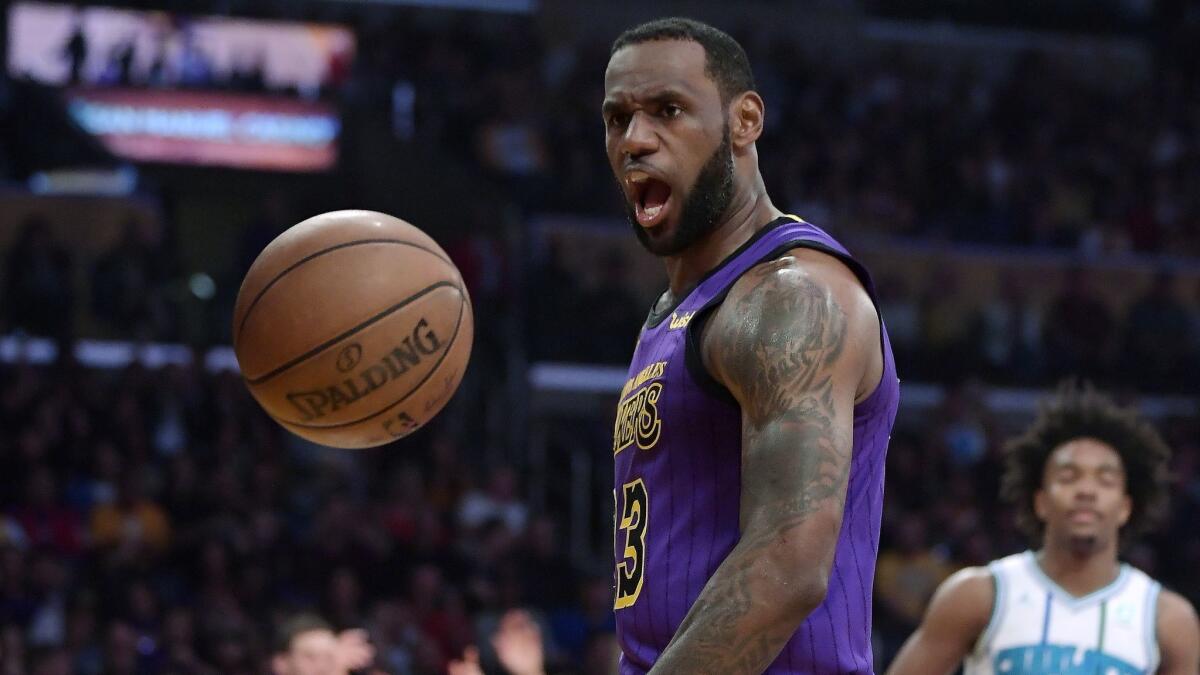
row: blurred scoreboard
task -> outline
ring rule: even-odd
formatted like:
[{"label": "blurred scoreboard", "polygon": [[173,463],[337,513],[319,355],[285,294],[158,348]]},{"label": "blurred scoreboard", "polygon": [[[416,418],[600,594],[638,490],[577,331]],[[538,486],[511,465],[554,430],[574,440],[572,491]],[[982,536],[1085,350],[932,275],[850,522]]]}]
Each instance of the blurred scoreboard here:
[{"label": "blurred scoreboard", "polygon": [[101,140],[114,154],[137,161],[195,164],[294,171],[318,171],[331,168],[337,161],[341,122],[333,96],[349,73],[357,46],[353,31],[338,25],[187,15],[166,12],[28,2],[11,4],[8,14],[8,70],[11,76],[61,88],[67,108],[78,125]]},{"label": "blurred scoreboard", "polygon": [[98,137],[114,154],[134,160],[265,169],[304,171],[330,169],[336,162],[340,120],[332,104],[251,95],[203,92],[73,88],[66,91],[70,112],[81,127]]}]

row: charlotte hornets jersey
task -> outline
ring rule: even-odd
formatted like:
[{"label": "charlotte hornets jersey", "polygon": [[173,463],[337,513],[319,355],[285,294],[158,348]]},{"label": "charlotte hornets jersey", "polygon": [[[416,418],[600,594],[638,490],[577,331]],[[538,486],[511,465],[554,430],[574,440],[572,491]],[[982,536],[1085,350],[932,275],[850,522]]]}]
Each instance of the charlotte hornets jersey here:
[{"label": "charlotte hornets jersey", "polygon": [[989,565],[996,589],[991,619],[976,648],[964,663],[964,675],[1144,675],[1154,673],[1160,664],[1155,629],[1160,585],[1140,570],[1123,563],[1114,583],[1083,597],[1072,596],[1045,575],[1031,551],[1000,559]]},{"label": "charlotte hornets jersey", "polygon": [[[741,461],[741,410],[731,395],[705,372],[700,355],[698,325],[718,306],[737,279],[754,266],[799,246],[817,249],[837,257],[852,269],[874,299],[874,292],[867,271],[825,232],[796,218],[784,216],[768,225],[706,276],[670,311],[653,318],[643,327],[617,409],[613,445],[615,468],[615,604],[622,674],[644,673],[654,664],[705,585],[738,540]],[[900,393],[888,337],[881,324],[880,344],[883,351],[883,376],[875,391],[854,408],[853,451],[844,515],[825,601],[807,618],[766,673],[871,673],[871,592],[877,551],[883,493],[885,455]]]}]

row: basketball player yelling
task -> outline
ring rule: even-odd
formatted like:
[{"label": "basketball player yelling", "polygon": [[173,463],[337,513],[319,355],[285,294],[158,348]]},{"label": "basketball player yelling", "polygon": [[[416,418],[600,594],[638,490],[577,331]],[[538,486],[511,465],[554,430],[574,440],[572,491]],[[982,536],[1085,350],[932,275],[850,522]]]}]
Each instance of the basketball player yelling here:
[{"label": "basketball player yelling", "polygon": [[1018,522],[1038,544],[1041,550],[1013,555],[981,568],[968,568],[951,577],[937,591],[923,621],[892,664],[889,675],[941,675],[952,671],[965,659],[965,675],[1122,675],[1145,674],[1196,675],[1200,660],[1200,630],[1194,610],[1181,596],[1166,590],[1141,571],[1118,562],[1119,541],[1129,541],[1165,512],[1168,449],[1150,426],[1092,390],[1064,387],[1031,428],[1008,445],[1004,492],[1017,508]]},{"label": "basketball player yelling", "polygon": [[733,675],[741,673],[868,673],[872,672],[870,598],[880,522],[885,452],[899,397],[897,376],[866,270],[823,230],[777,210],[765,191],[755,150],[767,114],[743,49],[727,34],[693,20],[665,19],[635,27],[616,39],[607,68],[603,106],[607,153],[639,242],[665,262],[669,284],[641,330],[614,424],[615,604],[622,672]]}]

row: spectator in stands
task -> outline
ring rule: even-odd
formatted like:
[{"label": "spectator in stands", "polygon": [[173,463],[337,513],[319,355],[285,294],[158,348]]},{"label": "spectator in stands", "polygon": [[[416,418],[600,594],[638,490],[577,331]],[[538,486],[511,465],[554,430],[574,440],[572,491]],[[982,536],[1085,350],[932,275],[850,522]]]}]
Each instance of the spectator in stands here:
[{"label": "spectator in stands", "polygon": [[100,76],[99,84],[113,86],[128,87],[133,81],[132,69],[136,52],[136,42],[131,39],[123,43],[115,45],[110,49],[109,60]]},{"label": "spectator in stands", "polygon": [[1088,270],[1075,267],[1065,273],[1061,294],[1050,304],[1046,314],[1043,337],[1047,366],[1051,375],[1056,377],[1084,373],[1092,377],[1106,377],[1110,371],[1111,350],[1115,336],[1115,324],[1109,307],[1100,299],[1091,285]]},{"label": "spectator in stands", "polygon": [[32,664],[29,675],[73,675],[69,655],[66,651],[59,648],[49,648],[34,651],[31,655]]},{"label": "spectator in stands", "polygon": [[178,85],[185,88],[205,88],[214,85],[215,75],[214,69],[211,59],[202,47],[194,29],[186,25],[180,32],[180,39],[182,44],[178,70]]},{"label": "spectator in stands", "polygon": [[370,667],[375,658],[375,650],[368,640],[365,631],[356,629],[335,633],[331,624],[313,614],[299,614],[288,619],[280,626],[271,664],[272,672],[276,675],[347,675],[351,672]]},{"label": "spectator in stands", "polygon": [[569,267],[565,258],[564,237],[551,235],[548,239],[543,258],[532,267],[527,285],[527,305],[529,314],[528,331],[528,342],[531,355],[535,358],[550,360],[564,360],[586,358],[578,349],[577,328],[582,317],[578,300],[581,294],[578,278]]},{"label": "spectator in stands", "polygon": [[625,254],[619,249],[611,249],[599,257],[597,275],[600,282],[579,300],[582,315],[590,325],[604,328],[585,332],[581,347],[590,360],[602,363],[625,363],[631,356],[639,333],[649,308],[635,298],[628,285],[629,267]]},{"label": "spectator in stands", "polygon": [[[546,675],[544,647],[540,628],[531,615],[525,610],[513,609],[504,614],[490,640],[500,664],[509,675]],[[448,669],[449,675],[483,675],[478,648],[472,646],[466,649],[461,660],[452,661]]]},{"label": "spectator in stands", "polygon": [[561,540],[557,533],[557,526],[553,518],[547,515],[535,517],[528,530],[524,541],[517,551],[516,566],[522,576],[522,586],[525,590],[525,602],[533,606],[553,610],[565,608],[577,599],[580,585],[575,568],[559,544]]},{"label": "spectator in stands", "polygon": [[71,606],[68,611],[66,640],[64,645],[72,660],[72,672],[81,675],[100,675],[103,667],[103,655],[98,639],[99,626],[96,612],[95,601],[89,591],[78,592],[78,588],[71,601]]},{"label": "spectator in stands", "polygon": [[201,659],[196,649],[195,619],[191,611],[183,607],[176,607],[168,610],[163,626],[161,652],[164,671],[181,675],[220,675],[218,671]]},{"label": "spectator in stands", "polygon": [[1157,273],[1147,292],[1133,303],[1124,322],[1125,332],[1120,364],[1125,380],[1152,390],[1175,389],[1193,384],[1187,377],[1188,373],[1195,372],[1197,351],[1197,337],[1193,332],[1187,308],[1176,295],[1176,281],[1173,275],[1165,271]]},{"label": "spectator in stands", "polygon": [[72,557],[81,551],[83,539],[82,527],[78,514],[60,501],[54,474],[47,465],[38,465],[29,472],[26,487],[26,501],[22,508],[17,509],[17,519],[28,542],[35,547],[44,547],[60,555]]},{"label": "spectator in stands", "polygon": [[896,363],[909,365],[915,363],[921,336],[921,314],[918,304],[912,294],[906,278],[902,275],[897,274],[881,279],[876,285],[879,311],[883,318],[893,347]]},{"label": "spectator in stands", "polygon": [[922,335],[920,343],[923,354],[921,375],[945,381],[966,372],[971,367],[968,360],[973,334],[973,327],[967,317],[968,300],[962,290],[962,282],[956,268],[940,266],[931,271],[921,301]]},{"label": "spectator in stands", "polygon": [[134,563],[148,558],[153,559],[165,553],[170,541],[170,523],[168,515],[161,506],[144,496],[146,475],[135,467],[124,471],[119,479],[116,501],[98,506],[93,512],[91,518],[91,537],[95,546],[111,553],[111,559],[119,563]]},{"label": "spectator in stands", "polygon": [[[875,621],[883,625],[883,632],[894,635],[908,635],[919,624],[928,600],[939,585],[953,570],[940,554],[929,547],[925,520],[920,514],[910,514],[900,519],[895,545],[882,553],[879,558],[876,574],[875,594],[880,608]],[[887,652],[892,653],[899,645],[887,645]]]},{"label": "spectator in stands", "polygon": [[615,622],[612,611],[612,591],[610,578],[602,575],[597,575],[585,579],[582,584],[578,584],[577,605],[564,606],[548,615],[554,641],[577,662],[599,666],[616,657],[619,650],[606,652],[597,644],[604,644],[615,635]]},{"label": "spectator in stands", "polygon": [[139,655],[136,634],[126,623],[118,621],[111,624],[108,630],[105,643],[104,664],[104,675],[140,675],[142,657]]},{"label": "spectator in stands", "polygon": [[459,521],[469,532],[493,520],[498,520],[515,536],[524,531],[528,518],[528,510],[518,497],[516,473],[512,466],[502,465],[492,469],[487,478],[486,490],[473,489],[464,496],[458,513]]},{"label": "spectator in stands", "polygon": [[68,84],[75,85],[81,83],[88,52],[88,41],[84,27],[82,16],[76,18],[73,31],[61,49],[62,56],[68,63],[68,69],[69,73]]},{"label": "spectator in stands", "polygon": [[170,339],[174,337],[174,328],[164,294],[172,263],[161,243],[155,224],[139,222],[131,219],[124,226],[123,233],[114,246],[98,259],[92,277],[92,306],[94,314],[113,331],[146,339]]},{"label": "spectator in stands", "polygon": [[996,295],[979,310],[978,358],[987,366],[986,373],[989,380],[1003,382],[1030,383],[1035,381],[1041,370],[1041,317],[1037,309],[1030,301],[1029,295],[1017,271],[1006,268],[1001,274]]},{"label": "spectator in stands", "polygon": [[0,303],[4,321],[10,328],[23,330],[27,333],[61,339],[69,337],[73,327],[74,296],[71,260],[65,248],[55,241],[48,222],[39,216],[30,216],[22,225],[16,240],[8,252],[4,267],[5,278]]},{"label": "spectator in stands", "polygon": [[53,551],[43,550],[33,556],[30,565],[31,596],[34,600],[27,636],[28,643],[34,647],[58,647],[65,643],[69,577],[64,561]]}]

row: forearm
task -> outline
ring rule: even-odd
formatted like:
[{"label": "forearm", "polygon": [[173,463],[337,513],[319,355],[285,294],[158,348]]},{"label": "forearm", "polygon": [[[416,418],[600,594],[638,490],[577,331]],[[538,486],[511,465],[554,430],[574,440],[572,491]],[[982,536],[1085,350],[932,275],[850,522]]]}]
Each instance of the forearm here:
[{"label": "forearm", "polygon": [[682,673],[733,675],[761,673],[775,658],[806,617],[824,598],[824,581],[800,572],[805,566],[783,564],[779,559],[764,555],[762,550],[750,550],[738,545],[717,569],[684,619],[672,640],[651,671],[655,675]]}]

